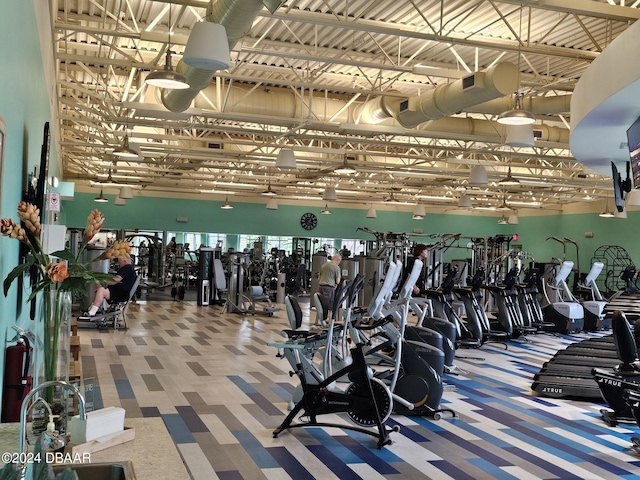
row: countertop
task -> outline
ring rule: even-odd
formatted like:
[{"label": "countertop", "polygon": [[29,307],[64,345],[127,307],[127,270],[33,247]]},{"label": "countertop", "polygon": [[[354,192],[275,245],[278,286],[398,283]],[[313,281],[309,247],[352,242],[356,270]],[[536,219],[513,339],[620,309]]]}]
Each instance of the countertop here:
[{"label": "countertop", "polygon": [[[127,461],[132,462],[136,480],[158,480],[158,472],[162,472],[162,478],[169,478],[173,480],[190,480],[189,475],[175,446],[161,418],[157,417],[125,419],[125,427],[135,428],[135,439],[131,441],[97,452],[91,453],[90,459],[92,463]],[[19,432],[19,425],[15,423],[0,424],[0,452],[17,452]],[[4,466],[4,462],[0,462],[0,467]]]}]

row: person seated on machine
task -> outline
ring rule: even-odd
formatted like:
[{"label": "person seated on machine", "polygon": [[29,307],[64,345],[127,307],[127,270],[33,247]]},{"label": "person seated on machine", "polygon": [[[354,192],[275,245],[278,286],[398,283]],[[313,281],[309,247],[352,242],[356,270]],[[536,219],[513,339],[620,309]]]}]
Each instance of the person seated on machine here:
[{"label": "person seated on machine", "polygon": [[106,288],[101,285],[96,290],[92,306],[86,313],[81,316],[85,317],[90,317],[95,316],[105,300],[108,302],[126,302],[129,298],[132,289],[136,280],[137,276],[131,260],[130,255],[123,258],[118,258],[119,269],[112,281],[108,279]]}]

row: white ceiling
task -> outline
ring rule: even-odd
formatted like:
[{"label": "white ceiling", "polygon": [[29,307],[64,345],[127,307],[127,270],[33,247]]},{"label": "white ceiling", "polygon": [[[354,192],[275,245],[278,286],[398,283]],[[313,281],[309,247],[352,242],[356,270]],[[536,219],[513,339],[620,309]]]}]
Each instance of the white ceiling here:
[{"label": "white ceiling", "polygon": [[[475,208],[493,208],[505,200],[513,209],[544,208],[559,210],[570,203],[605,198],[611,192],[610,178],[596,172],[602,166],[579,164],[568,149],[569,111],[536,111],[536,128],[544,133],[534,148],[513,149],[504,145],[505,129],[494,121],[501,110],[488,106],[470,106],[445,118],[406,129],[392,120],[369,126],[351,113],[367,100],[412,98],[504,61],[519,66],[519,90],[527,103],[571,94],[576,83],[593,60],[640,16],[637,4],[621,6],[612,1],[562,0],[531,1],[339,0],[293,0],[261,9],[255,14],[237,14],[234,7],[256,5],[260,0],[219,0],[213,11],[225,5],[229,14],[218,20],[234,33],[247,18],[251,27],[232,44],[230,69],[216,72],[210,86],[196,94],[194,101],[184,111],[168,112],[155,89],[144,85],[147,72],[164,67],[170,8],[173,66],[177,68],[194,23],[207,16],[207,2],[151,0],[50,0],[54,16],[53,31],[59,95],[57,125],[65,180],[98,187],[127,184],[157,194],[239,195],[237,200],[260,201],[269,182],[280,198],[305,202],[319,201],[326,186],[336,186],[340,203],[365,206],[393,197],[396,202],[421,203],[444,210],[455,208],[462,194],[471,194]],[[125,134],[142,148],[143,162],[117,162],[110,152],[123,142]],[[299,168],[279,171],[274,165],[278,150],[285,145],[295,149]],[[490,185],[477,189],[466,184],[470,167],[482,163],[489,173]],[[510,166],[521,185],[507,188],[496,185]],[[334,172],[347,154],[359,173],[343,175]]]}]

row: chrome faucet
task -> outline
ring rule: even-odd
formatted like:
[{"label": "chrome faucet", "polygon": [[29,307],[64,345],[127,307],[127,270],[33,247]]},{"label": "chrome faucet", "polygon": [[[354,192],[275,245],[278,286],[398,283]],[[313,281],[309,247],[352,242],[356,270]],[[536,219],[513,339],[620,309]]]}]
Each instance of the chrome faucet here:
[{"label": "chrome faucet", "polygon": [[27,447],[26,443],[27,427],[27,415],[30,406],[29,404],[34,395],[48,387],[59,386],[72,391],[77,396],[79,404],[79,412],[81,419],[87,420],[86,409],[86,405],[84,397],[77,387],[65,381],[57,380],[45,382],[32,389],[23,400],[20,411],[19,442],[18,447],[19,457],[16,466],[18,473],[18,480],[24,480],[26,475],[27,465],[24,461],[27,456]]}]

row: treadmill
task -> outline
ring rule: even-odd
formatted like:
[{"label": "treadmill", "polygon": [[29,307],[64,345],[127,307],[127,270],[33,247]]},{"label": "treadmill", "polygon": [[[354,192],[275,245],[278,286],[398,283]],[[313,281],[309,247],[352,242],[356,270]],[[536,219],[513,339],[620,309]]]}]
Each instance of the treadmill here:
[{"label": "treadmill", "polygon": [[602,401],[603,397],[599,386],[593,374],[594,368],[605,371],[611,371],[618,366],[620,362],[612,335],[597,339],[586,339],[570,345],[564,349],[558,351],[549,361],[544,364],[539,372],[535,374],[531,389],[540,395],[555,398],[577,398],[591,400]]}]

